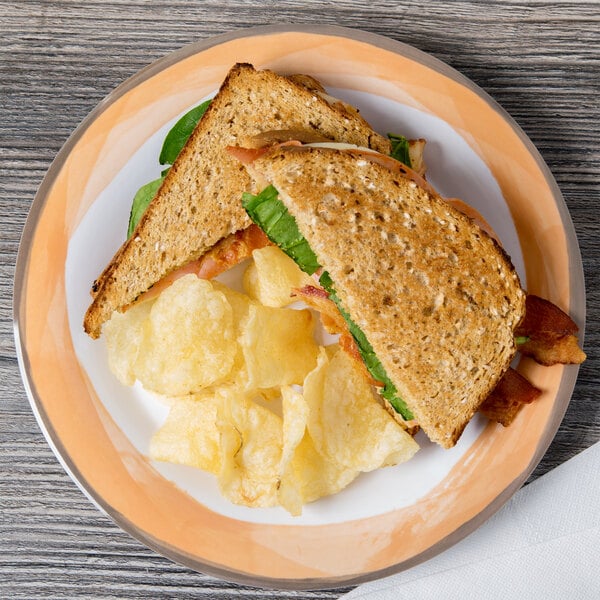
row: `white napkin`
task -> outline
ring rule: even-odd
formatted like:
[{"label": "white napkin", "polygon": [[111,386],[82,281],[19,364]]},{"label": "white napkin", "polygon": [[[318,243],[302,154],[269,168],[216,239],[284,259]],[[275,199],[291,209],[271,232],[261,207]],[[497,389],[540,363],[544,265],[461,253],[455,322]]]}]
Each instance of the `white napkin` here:
[{"label": "white napkin", "polygon": [[384,579],[362,585],[344,596],[342,600],[371,600],[422,599],[463,600],[476,599],[561,600],[600,599],[600,446],[599,442],[522,489],[495,515],[474,533],[440,555],[412,569]]}]

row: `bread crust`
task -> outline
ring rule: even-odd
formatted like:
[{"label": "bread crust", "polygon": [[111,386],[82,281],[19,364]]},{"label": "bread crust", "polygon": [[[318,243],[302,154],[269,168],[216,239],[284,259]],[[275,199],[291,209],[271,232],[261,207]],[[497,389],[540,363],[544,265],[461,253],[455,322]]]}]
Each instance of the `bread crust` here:
[{"label": "bread crust", "polygon": [[269,130],[294,129],[315,132],[326,138],[370,147],[385,152],[389,151],[389,141],[375,133],[361,116],[341,103],[332,104],[319,94],[318,83],[314,79],[288,78],[267,70],[259,71],[249,64],[239,63],[231,69],[205,114],[175,162],[131,237],[124,243],[92,286],[93,300],[84,317],[84,330],[93,338],[99,337],[103,323],[109,319],[113,312],[128,305],[168,273],[201,256],[223,238],[251,224],[241,205],[241,195],[252,183],[243,166],[225,151],[228,145],[244,145],[251,137]]},{"label": "bread crust", "polygon": [[524,315],[525,299],[517,274],[506,253],[468,217],[453,208],[440,197],[379,164],[337,150],[280,148],[250,164],[249,171],[273,183],[325,270],[329,271],[341,303],[365,334],[387,372],[428,437],[447,449],[455,444],[468,422],[508,367],[516,351],[514,332]]}]

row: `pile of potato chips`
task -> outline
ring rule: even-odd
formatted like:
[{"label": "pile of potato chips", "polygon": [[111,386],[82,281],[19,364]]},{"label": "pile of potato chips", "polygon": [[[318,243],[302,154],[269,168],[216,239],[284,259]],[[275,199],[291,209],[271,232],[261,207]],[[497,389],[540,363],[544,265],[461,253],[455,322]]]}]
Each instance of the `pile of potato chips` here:
[{"label": "pile of potato chips", "polygon": [[167,420],[151,440],[150,458],[193,466],[215,474],[222,494],[234,503],[254,507],[282,506],[293,515],[301,514],[303,504],[340,491],[362,472],[406,461],[419,449],[415,441],[385,412],[356,363],[334,344],[324,348],[315,342],[316,316],[308,309],[289,308],[293,289],[314,282],[275,246],[256,250],[243,279],[245,295],[214,281],[205,281],[191,274],[178,279],[157,298],[136,304],[124,313],[115,313],[104,329],[110,368],[122,383],[130,386],[138,379],[145,388],[168,398],[170,410]]}]

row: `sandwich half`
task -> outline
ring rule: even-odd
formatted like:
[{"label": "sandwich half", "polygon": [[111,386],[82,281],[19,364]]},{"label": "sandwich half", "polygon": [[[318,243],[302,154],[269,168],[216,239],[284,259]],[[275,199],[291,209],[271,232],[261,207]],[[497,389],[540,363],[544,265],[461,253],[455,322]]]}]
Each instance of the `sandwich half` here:
[{"label": "sandwich half", "polygon": [[243,166],[225,150],[228,145],[248,146],[254,143],[256,136],[268,131],[276,131],[276,138],[294,137],[305,141],[328,140],[351,143],[388,153],[390,149],[389,140],[374,132],[356,109],[327,95],[319,83],[311,77],[298,75],[286,77],[267,70],[255,70],[250,64],[237,64],[231,69],[216,96],[169,171],[157,193],[133,233],[117,252],[110,263],[93,284],[92,291],[93,300],[84,317],[84,330],[93,338],[99,337],[103,323],[107,321],[115,310],[121,310],[170,273],[203,255],[222,239],[248,227],[251,223],[240,203],[241,193],[250,187],[250,179]]},{"label": "sandwich half", "polygon": [[371,374],[393,397],[393,404],[406,420],[415,419],[431,440],[446,448],[453,447],[471,418],[507,370],[516,351],[515,332],[525,313],[525,295],[510,259],[496,241],[464,213],[456,209],[417,178],[410,177],[402,164],[368,151],[299,146],[282,146],[271,149],[245,166],[259,186],[271,185],[261,195],[244,197],[245,206],[276,244],[289,235],[279,218],[269,219],[269,210],[261,206],[261,198],[283,203],[283,212],[291,216],[298,232],[291,235],[292,257],[320,275],[320,281],[347,320],[371,368]]}]

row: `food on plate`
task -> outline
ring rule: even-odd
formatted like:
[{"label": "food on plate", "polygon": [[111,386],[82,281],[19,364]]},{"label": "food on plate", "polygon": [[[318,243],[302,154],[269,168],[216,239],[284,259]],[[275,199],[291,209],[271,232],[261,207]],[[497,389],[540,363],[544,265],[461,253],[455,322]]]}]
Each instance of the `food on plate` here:
[{"label": "food on plate", "polygon": [[148,390],[167,395],[180,395],[189,394],[221,380],[229,374],[235,360],[235,331],[232,308],[223,293],[214,289],[210,282],[192,276],[175,282],[155,300],[146,321],[136,361],[136,377],[143,382]]},{"label": "food on plate", "polygon": [[[375,133],[354,108],[329,96],[316,79],[301,75],[283,76],[240,63],[232,68],[215,98],[185,114],[167,136],[159,162],[171,167],[135,194],[127,240],[95,283],[83,328],[93,339],[104,333],[110,368],[125,386],[136,382],[169,402],[169,417],[151,440],[150,457],[203,469],[216,477],[222,494],[232,502],[253,507],[281,506],[296,516],[306,503],[342,490],[362,472],[405,462],[419,449],[412,436],[420,429],[443,448],[453,447],[476,410],[507,427],[523,406],[542,393],[509,365],[518,350],[544,364],[583,361],[573,321],[550,302],[526,294],[494,231],[478,212],[457,198],[441,198],[426,179],[425,141]],[[242,294],[214,278],[245,260]],[[315,310],[333,341],[318,331]]]},{"label": "food on plate", "polygon": [[201,469],[215,475],[219,474],[221,461],[220,454],[220,435],[217,426],[221,397],[209,391],[177,398],[171,402],[168,417],[161,427],[152,438],[149,452],[151,457],[156,460],[185,465]]},{"label": "food on plate", "polygon": [[479,410],[485,416],[492,421],[496,421],[506,427],[510,425],[524,404],[529,404],[541,396],[542,392],[528,382],[526,378],[513,368],[509,368],[504,374],[490,394],[481,405]]},{"label": "food on plate", "polygon": [[[252,305],[239,341],[243,351],[249,386],[256,388],[270,388],[276,385],[302,384],[304,374],[316,365],[317,349],[313,335],[315,321],[312,313],[307,310],[280,309],[258,305]],[[293,349],[293,361],[289,358]]]},{"label": "food on plate", "polygon": [[354,108],[327,95],[317,81],[307,76],[285,77],[266,70],[257,71],[249,64],[237,64],[230,71],[218,92],[164,178],[157,187],[156,193],[134,230],[92,286],[93,301],[84,318],[84,330],[94,338],[100,337],[102,324],[107,321],[115,310],[122,310],[155,284],[178,268],[198,259],[222,240],[249,226],[251,222],[240,204],[241,194],[249,187],[250,179],[237,160],[226,152],[227,145],[246,146],[256,142],[256,135],[276,130],[278,139],[333,140],[352,143],[376,149],[386,153],[391,149],[389,140],[376,133]]},{"label": "food on plate", "polygon": [[586,356],[579,346],[577,337],[578,327],[571,317],[555,305],[547,300],[534,295],[528,295],[526,302],[526,312],[525,317],[519,326],[516,333],[521,338],[520,349],[522,354],[533,357],[538,363],[547,366],[551,366],[555,364],[579,364],[585,360]]},{"label": "food on plate", "polygon": [[[307,427],[319,454],[342,466],[360,471],[369,471],[390,464],[406,461],[407,448],[413,454],[417,444],[407,444],[406,440],[411,439],[383,409],[379,403],[374,402],[370,385],[356,365],[344,351],[338,351],[330,358],[322,349],[319,364],[307,377],[304,383],[304,395],[309,408],[308,413]],[[337,430],[335,435],[331,435],[332,430]]]},{"label": "food on plate", "polygon": [[253,261],[244,273],[243,284],[247,293],[265,306],[282,307],[293,303],[296,299],[290,291],[290,287],[294,289],[309,285],[313,282],[312,278],[300,269],[296,263],[275,246],[267,246],[263,248],[254,250],[252,254]]}]

